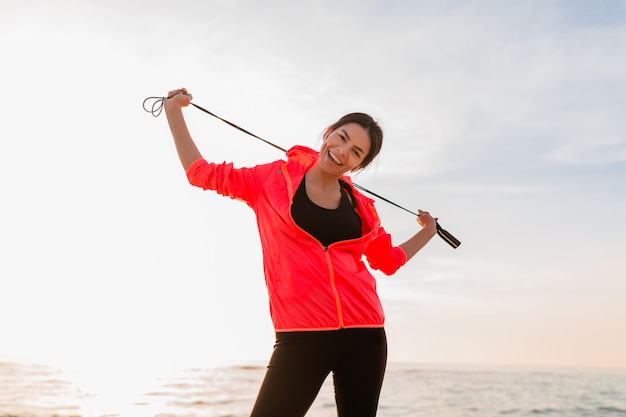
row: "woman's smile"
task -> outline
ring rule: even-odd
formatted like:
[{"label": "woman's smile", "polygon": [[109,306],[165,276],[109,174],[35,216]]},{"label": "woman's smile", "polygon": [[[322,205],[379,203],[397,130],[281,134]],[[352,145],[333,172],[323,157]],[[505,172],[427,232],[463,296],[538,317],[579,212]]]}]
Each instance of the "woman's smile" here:
[{"label": "woman's smile", "polygon": [[343,165],[343,163],[329,150],[328,154],[331,160],[337,164],[338,165]]}]

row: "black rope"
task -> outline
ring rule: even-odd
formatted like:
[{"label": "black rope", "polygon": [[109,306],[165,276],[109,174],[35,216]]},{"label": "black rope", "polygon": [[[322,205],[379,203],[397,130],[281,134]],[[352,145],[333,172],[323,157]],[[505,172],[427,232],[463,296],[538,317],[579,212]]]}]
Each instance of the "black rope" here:
[{"label": "black rope", "polygon": [[[281,151],[286,153],[287,150],[267,140],[260,137],[237,125],[211,112],[200,106],[190,102],[191,105],[204,112],[241,131]],[[154,117],[158,117],[162,113],[164,102],[167,98],[163,97],[147,97],[143,103],[143,107],[146,112],[151,113]],[[386,202],[411,214],[419,218],[419,214],[416,213],[399,205],[392,201],[355,183],[352,183],[355,187],[377,198]],[[462,243],[440,226],[438,222],[436,222],[437,234],[454,248],[456,248]],[[152,100],[154,100],[151,106],[148,107],[147,103]]]}]

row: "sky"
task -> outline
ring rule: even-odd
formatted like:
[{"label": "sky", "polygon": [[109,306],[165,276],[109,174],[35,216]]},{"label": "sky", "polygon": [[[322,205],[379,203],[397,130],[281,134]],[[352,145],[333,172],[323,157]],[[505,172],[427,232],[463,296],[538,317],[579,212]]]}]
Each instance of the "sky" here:
[{"label": "sky", "polygon": [[[142,109],[143,100],[185,86],[193,95],[195,103],[285,148],[297,144],[319,148],[321,131],[345,113],[362,110],[374,116],[385,130],[385,144],[377,162],[352,180],[413,211],[428,210],[463,244],[456,250],[437,237],[394,276],[375,274],[386,315],[390,360],[426,363],[625,368],[626,364],[626,122],[626,2],[573,0],[477,1],[167,1],[67,1],[3,0],[0,4],[0,76],[2,80],[0,162],[0,361],[19,361],[95,367],[112,372],[121,368],[194,367],[268,360],[274,341],[262,271],[260,246],[252,211],[244,204],[190,186],[178,161],[164,114],[156,119]],[[282,153],[191,107],[184,110],[191,132],[206,159],[248,166],[283,158]],[[384,226],[398,245],[419,229],[413,215],[379,200],[377,206]]]}]

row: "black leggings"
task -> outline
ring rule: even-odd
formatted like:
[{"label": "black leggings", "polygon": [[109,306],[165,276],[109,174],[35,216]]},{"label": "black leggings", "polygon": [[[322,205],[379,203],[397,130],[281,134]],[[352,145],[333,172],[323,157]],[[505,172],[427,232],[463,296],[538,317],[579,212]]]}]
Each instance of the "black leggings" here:
[{"label": "black leggings", "polygon": [[338,417],[375,417],[386,366],[387,354],[387,343],[384,328],[374,329],[345,329],[333,331],[278,332],[273,352],[252,413],[251,417],[303,417],[312,404],[328,374],[332,371]]}]

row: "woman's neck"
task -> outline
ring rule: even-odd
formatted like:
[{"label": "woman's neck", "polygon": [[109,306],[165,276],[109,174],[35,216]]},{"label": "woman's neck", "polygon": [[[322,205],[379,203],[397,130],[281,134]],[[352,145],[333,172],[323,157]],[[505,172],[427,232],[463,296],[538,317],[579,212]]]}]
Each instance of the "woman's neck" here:
[{"label": "woman's neck", "polygon": [[330,192],[337,191],[339,188],[339,176],[326,174],[320,168],[318,164],[314,165],[307,171],[306,176],[307,183],[313,185],[319,189]]},{"label": "woman's neck", "polygon": [[334,209],[339,206],[341,198],[341,187],[339,183],[339,177],[325,174],[315,166],[306,172],[305,177],[305,185],[307,194],[310,200],[314,202],[317,205],[329,209]]}]

